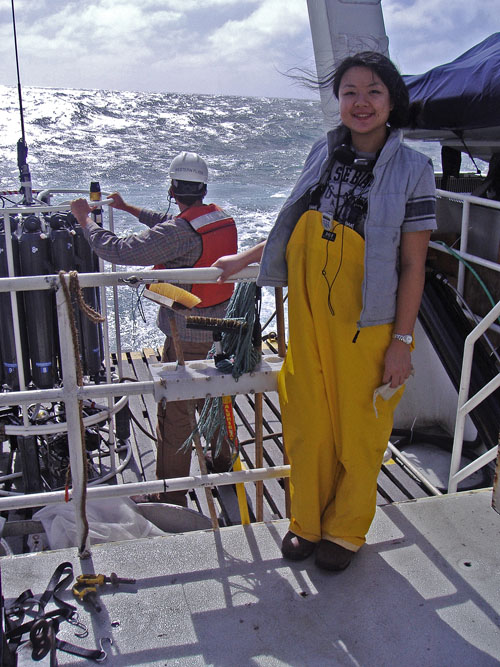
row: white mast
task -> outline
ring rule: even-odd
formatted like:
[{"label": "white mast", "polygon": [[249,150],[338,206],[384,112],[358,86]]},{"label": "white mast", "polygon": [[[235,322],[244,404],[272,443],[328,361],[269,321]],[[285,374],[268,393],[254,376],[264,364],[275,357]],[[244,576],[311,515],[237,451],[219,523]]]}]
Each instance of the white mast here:
[{"label": "white mast", "polygon": [[[372,50],[388,55],[388,39],[386,35],[381,4],[381,0],[307,0],[317,72],[319,78],[325,77],[345,57],[361,51]],[[320,91],[324,122],[328,129],[338,124],[338,105],[332,91],[324,89]]]}]

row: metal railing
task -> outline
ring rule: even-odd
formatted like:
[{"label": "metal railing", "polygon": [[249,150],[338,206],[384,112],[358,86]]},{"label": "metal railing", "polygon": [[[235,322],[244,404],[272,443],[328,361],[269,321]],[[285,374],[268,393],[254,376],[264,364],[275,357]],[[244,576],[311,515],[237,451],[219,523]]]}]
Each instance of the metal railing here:
[{"label": "metal railing", "polygon": [[[493,447],[464,468],[460,469],[464,437],[465,421],[468,414],[500,387],[500,372],[474,395],[469,398],[474,346],[477,340],[490,328],[500,331],[499,327],[495,324],[500,316],[500,302],[498,302],[482,320],[478,323],[465,340],[460,383],[457,406],[453,445],[448,484],[448,493],[456,492],[459,483],[490,463],[498,455],[498,445]],[[466,262],[490,269],[500,274],[500,264],[483,258],[468,252],[469,234],[473,220],[471,220],[471,209],[473,205],[498,211],[498,218],[494,223],[500,226],[500,202],[485,199],[469,195],[438,190],[438,197],[461,202],[462,209],[459,250],[455,253]],[[457,290],[462,297],[464,296],[466,266],[459,261]],[[441,252],[449,252],[438,243],[431,242],[430,246]]]},{"label": "metal railing", "polygon": [[457,413],[449,477],[448,488],[449,493],[456,492],[459,482],[470,476],[496,458],[498,451],[498,445],[496,445],[462,469],[460,467],[466,417],[471,411],[500,387],[500,372],[475,394],[468,399],[469,393],[474,349],[474,345],[480,337],[500,315],[500,301],[473,330],[467,337],[465,343],[459,393],[458,398]]},{"label": "metal railing", "polygon": [[[110,356],[107,318],[104,325],[106,379],[105,383],[80,386],[77,382],[76,358],[71,336],[71,326],[64,292],[61,288],[61,278],[55,275],[15,277],[13,255],[10,234],[6,233],[6,247],[10,277],[0,278],[0,292],[10,292],[14,323],[14,334],[19,370],[20,390],[0,393],[0,406],[22,405],[23,425],[4,425],[4,435],[40,435],[56,431],[65,431],[67,435],[72,481],[71,499],[74,504],[77,538],[81,555],[89,551],[88,537],[83,545],[85,534],[85,498],[91,499],[164,492],[167,484],[169,490],[182,490],[253,482],[289,476],[289,465],[204,475],[174,479],[122,484],[117,486],[106,485],[86,488],[79,402],[107,398],[108,408],[91,417],[85,417],[85,426],[107,420],[110,424],[114,414],[119,411],[129,396],[154,392],[154,380],[134,382],[112,382],[110,374]],[[27,390],[24,384],[23,358],[17,308],[17,293],[32,290],[55,290],[62,373],[61,386],[48,389]],[[82,274],[78,275],[79,287],[112,288],[114,301],[117,356],[121,360],[120,326],[117,295],[119,287],[128,287],[129,278],[136,278],[138,283],[162,280],[172,283],[211,283],[217,280],[221,270],[213,268],[192,269],[138,270]],[[65,492],[61,490],[41,493],[13,494],[0,498],[0,511],[36,507],[66,501]],[[36,402],[56,402],[64,402],[66,419],[65,424],[37,425],[29,424],[27,406]],[[9,216],[16,213],[48,213],[68,211],[68,203],[51,207],[47,205],[10,208],[3,211],[4,230],[10,229]],[[276,371],[259,380],[259,391],[276,389]],[[234,276],[231,281],[255,280],[258,267],[248,267]],[[113,429],[109,427],[109,436],[113,441]],[[120,402],[114,403],[114,397],[121,397]],[[107,304],[104,293],[101,304]],[[112,225],[112,209],[109,209],[110,216]]]}]

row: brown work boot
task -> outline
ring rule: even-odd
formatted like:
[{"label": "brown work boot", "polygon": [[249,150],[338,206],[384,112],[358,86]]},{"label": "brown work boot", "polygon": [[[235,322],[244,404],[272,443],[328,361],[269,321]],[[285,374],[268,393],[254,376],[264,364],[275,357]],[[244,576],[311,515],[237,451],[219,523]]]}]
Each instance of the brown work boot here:
[{"label": "brown work boot", "polygon": [[321,540],[316,551],[315,563],[319,568],[331,571],[340,571],[346,569],[350,563],[356,552],[345,548],[338,544],[327,540]]},{"label": "brown work boot", "polygon": [[281,549],[283,556],[288,559],[297,561],[305,559],[311,555],[315,549],[316,543],[300,537],[292,532],[288,531],[284,537],[282,542]]}]

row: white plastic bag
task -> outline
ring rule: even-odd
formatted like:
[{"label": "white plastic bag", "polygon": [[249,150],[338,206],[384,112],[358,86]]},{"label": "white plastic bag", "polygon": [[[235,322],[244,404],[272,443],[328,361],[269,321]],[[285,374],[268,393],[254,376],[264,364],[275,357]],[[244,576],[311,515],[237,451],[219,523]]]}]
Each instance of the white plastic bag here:
[{"label": "white plastic bag", "polygon": [[[128,498],[122,497],[94,500],[88,500],[86,504],[86,513],[89,525],[89,539],[91,544],[110,542],[165,535],[163,531],[142,516],[138,510],[135,503]],[[46,506],[35,513],[32,519],[41,521],[45,530],[50,548],[55,549],[78,546],[76,532],[75,509],[74,503],[60,503]]]}]

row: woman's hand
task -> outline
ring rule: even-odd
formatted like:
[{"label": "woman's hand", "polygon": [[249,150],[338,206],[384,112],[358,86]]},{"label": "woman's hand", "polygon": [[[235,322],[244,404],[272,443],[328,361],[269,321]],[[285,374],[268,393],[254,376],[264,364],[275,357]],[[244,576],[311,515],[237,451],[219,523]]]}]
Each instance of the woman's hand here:
[{"label": "woman's hand", "polygon": [[221,257],[211,266],[222,269],[222,272],[216,281],[219,283],[223,283],[231,276],[247,266],[247,260],[239,254],[234,254],[232,255],[226,255]]},{"label": "woman's hand", "polygon": [[397,387],[405,382],[412,373],[413,369],[411,362],[411,350],[409,345],[401,341],[393,339],[386,352],[385,357],[384,375],[382,381],[383,384],[390,382],[392,388]]},{"label": "woman's hand", "polygon": [[213,267],[222,269],[222,273],[217,280],[218,283],[222,283],[233,275],[249,265],[256,262],[260,262],[265,244],[265,240],[248,249],[239,253],[231,255],[226,255],[221,257],[212,264]]}]

